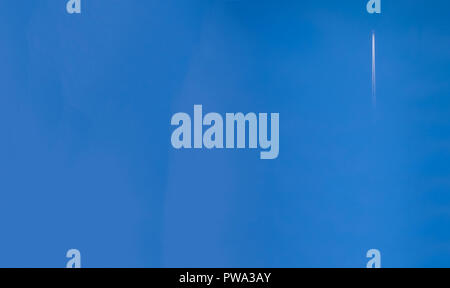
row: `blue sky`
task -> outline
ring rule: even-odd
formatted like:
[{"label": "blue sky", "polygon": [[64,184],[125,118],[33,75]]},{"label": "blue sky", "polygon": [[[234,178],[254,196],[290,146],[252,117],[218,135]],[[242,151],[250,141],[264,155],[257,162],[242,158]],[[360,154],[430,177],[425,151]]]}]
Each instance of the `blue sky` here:
[{"label": "blue sky", "polygon": [[[366,267],[365,251],[374,248],[380,249],[384,267],[450,267],[450,86],[450,22],[448,1],[382,1],[382,15],[370,15],[365,11],[366,1],[333,1],[213,0],[177,1],[135,0],[83,1],[83,15],[67,15],[64,1],[0,1],[0,166],[0,267],[65,267],[65,252],[72,247],[80,250],[84,267]],[[268,162],[259,159],[259,152],[246,150],[174,150],[170,144],[170,117],[177,112],[192,113],[194,104],[202,104],[205,112],[253,112],[280,112],[280,157]],[[377,108],[371,104],[371,31],[377,36]]]}]

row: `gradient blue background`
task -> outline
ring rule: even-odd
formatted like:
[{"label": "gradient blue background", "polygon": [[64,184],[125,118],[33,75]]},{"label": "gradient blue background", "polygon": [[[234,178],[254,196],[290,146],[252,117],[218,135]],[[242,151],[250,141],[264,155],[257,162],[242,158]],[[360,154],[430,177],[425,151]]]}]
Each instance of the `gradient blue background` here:
[{"label": "gradient blue background", "polygon": [[[366,1],[194,0],[83,0],[83,15],[67,15],[64,0],[17,1],[0,0],[0,267],[65,267],[67,249],[80,249],[84,267],[365,267],[367,249],[381,249],[383,267],[450,267],[450,1],[382,0],[382,15],[370,15],[365,11]],[[280,112],[280,157],[274,161],[260,161],[258,151],[175,151],[170,145],[170,117],[178,111],[192,113],[194,103],[203,105],[204,112]],[[371,31],[377,35],[377,109],[371,104]]]}]

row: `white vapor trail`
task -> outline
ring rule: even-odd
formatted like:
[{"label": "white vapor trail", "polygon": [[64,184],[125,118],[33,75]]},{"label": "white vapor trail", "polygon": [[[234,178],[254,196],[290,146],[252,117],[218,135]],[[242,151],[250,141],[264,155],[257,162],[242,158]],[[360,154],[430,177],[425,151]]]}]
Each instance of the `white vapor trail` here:
[{"label": "white vapor trail", "polygon": [[372,102],[375,109],[377,104],[376,91],[376,73],[375,48],[375,32],[373,32],[372,35]]}]

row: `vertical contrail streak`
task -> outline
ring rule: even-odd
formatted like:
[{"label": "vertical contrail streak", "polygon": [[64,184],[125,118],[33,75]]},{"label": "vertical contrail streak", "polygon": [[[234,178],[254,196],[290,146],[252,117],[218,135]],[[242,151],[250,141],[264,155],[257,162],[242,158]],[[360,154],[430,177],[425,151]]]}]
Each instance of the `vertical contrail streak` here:
[{"label": "vertical contrail streak", "polygon": [[372,35],[372,100],[373,106],[375,109],[377,104],[376,91],[376,72],[375,49],[375,32],[373,32]]}]

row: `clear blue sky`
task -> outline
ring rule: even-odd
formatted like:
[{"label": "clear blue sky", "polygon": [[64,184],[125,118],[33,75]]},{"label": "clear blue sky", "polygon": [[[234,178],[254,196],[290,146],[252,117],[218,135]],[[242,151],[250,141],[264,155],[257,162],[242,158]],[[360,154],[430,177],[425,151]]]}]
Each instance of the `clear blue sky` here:
[{"label": "clear blue sky", "polygon": [[[382,15],[368,15],[365,1],[194,0],[190,1],[158,0],[83,0],[83,15],[67,15],[64,1],[0,0],[0,267],[65,267],[65,252],[72,247],[81,250],[83,267],[365,267],[365,252],[373,247],[381,250],[383,267],[450,267],[450,1],[430,1],[382,0]],[[170,117],[177,112],[192,112],[193,104],[202,104],[205,112],[280,112],[280,157],[274,161],[261,161],[257,151],[175,151],[170,144]],[[377,109],[371,103],[371,31],[377,35]]]}]

